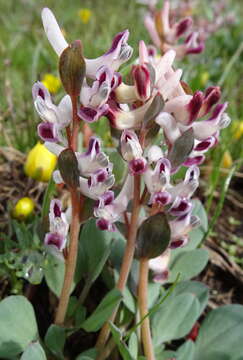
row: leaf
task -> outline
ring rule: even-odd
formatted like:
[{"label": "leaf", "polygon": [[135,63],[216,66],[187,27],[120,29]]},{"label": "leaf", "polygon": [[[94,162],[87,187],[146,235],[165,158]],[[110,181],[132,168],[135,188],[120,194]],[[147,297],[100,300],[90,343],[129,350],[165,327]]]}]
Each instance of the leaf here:
[{"label": "leaf", "polygon": [[113,338],[118,348],[123,360],[134,360],[136,359],[132,357],[127,346],[123,340],[122,342],[122,335],[120,330],[114,324],[110,322],[110,327]]},{"label": "leaf", "polygon": [[169,244],[170,240],[170,235],[171,233],[169,224],[166,215],[163,213],[158,213],[146,219],[141,225],[138,230],[136,242],[136,247],[135,254],[137,258],[148,258],[146,259],[154,258],[162,254],[167,248]]},{"label": "leaf", "polygon": [[211,311],[204,321],[200,329],[196,343],[194,360],[214,360],[218,359],[223,360],[231,360],[236,359],[240,360],[243,356],[243,305],[226,305]]},{"label": "leaf", "polygon": [[78,355],[79,356],[75,359],[78,360],[95,360],[97,355],[97,350],[94,348],[90,348],[92,349],[89,349],[85,351]]},{"label": "leaf", "polygon": [[155,304],[160,294],[161,286],[161,284],[152,282],[149,282],[148,285],[148,309],[152,308]]},{"label": "leaf", "polygon": [[61,359],[64,359],[63,352],[64,347],[66,338],[65,329],[62,327],[52,324],[49,328],[46,334],[45,339],[45,343],[48,348],[53,354],[57,356]]},{"label": "leaf", "polygon": [[191,152],[193,148],[194,144],[194,136],[193,129],[191,128],[187,130],[174,142],[174,143],[168,155],[168,158],[171,163],[172,168],[175,168],[181,165],[187,158]]},{"label": "leaf", "polygon": [[21,357],[20,360],[47,360],[45,353],[39,342],[36,342],[29,345],[24,352]]},{"label": "leaf", "polygon": [[0,302],[0,357],[6,359],[10,359],[24,351],[29,344],[33,341],[37,339],[38,333],[37,325],[33,308],[30,302],[23,296],[9,296]]},{"label": "leaf", "polygon": [[181,274],[181,278],[180,276],[181,281],[188,280],[196,276],[204,269],[207,264],[209,256],[207,250],[203,249],[197,249],[190,251],[186,251],[178,255],[174,260],[169,267],[171,269],[170,274],[168,281],[169,282],[174,282],[177,275],[179,273]]},{"label": "leaf", "polygon": [[176,357],[177,360],[194,360],[195,346],[194,342],[190,340],[188,340],[181,346],[180,347],[177,352]]},{"label": "leaf", "polygon": [[200,314],[202,313],[206,306],[209,298],[209,290],[207,286],[200,282],[196,281],[181,281],[175,288],[171,296],[177,296],[184,293],[188,293],[192,294],[196,296],[200,304],[200,311],[199,309]]},{"label": "leaf", "polygon": [[94,332],[99,330],[104,323],[108,320],[112,313],[115,307],[118,305],[122,298],[122,296],[121,292],[117,289],[113,289],[106,295],[90,317],[89,317],[81,324],[81,328],[82,328],[88,332]]},{"label": "leaf", "polygon": [[58,297],[60,296],[63,284],[64,279],[65,267],[64,261],[48,253],[46,263],[44,269],[45,280],[46,280],[48,286],[54,294]]},{"label": "leaf", "polygon": [[111,162],[111,163],[115,164],[114,168],[113,169],[113,173],[115,177],[116,181],[116,184],[121,183],[123,180],[127,170],[127,166],[125,162],[119,153],[120,152],[114,151],[112,151],[109,155],[109,159]]},{"label": "leaf", "polygon": [[163,108],[164,106],[164,101],[162,96],[158,93],[154,98],[150,106],[146,112],[144,116],[144,121],[143,125],[147,128],[149,128],[153,123],[154,118],[156,118]]},{"label": "leaf", "polygon": [[138,353],[138,339],[136,334],[134,333],[132,333],[129,339],[128,345],[129,351],[129,352],[134,359],[137,359]]},{"label": "leaf", "polygon": [[161,306],[155,314],[152,319],[152,323],[153,341],[154,345],[157,346],[167,341],[170,341],[175,339],[179,339],[186,335],[191,329],[198,318],[200,314],[200,305],[198,300],[195,295],[189,294],[183,294],[173,297],[169,297]]},{"label": "leaf", "polygon": [[89,281],[94,282],[102,270],[105,263],[110,254],[112,242],[112,234],[107,231],[102,231],[97,228],[95,220],[91,218],[84,226],[81,232],[80,237],[80,260],[78,260],[82,262],[82,267],[87,275],[88,273]]}]

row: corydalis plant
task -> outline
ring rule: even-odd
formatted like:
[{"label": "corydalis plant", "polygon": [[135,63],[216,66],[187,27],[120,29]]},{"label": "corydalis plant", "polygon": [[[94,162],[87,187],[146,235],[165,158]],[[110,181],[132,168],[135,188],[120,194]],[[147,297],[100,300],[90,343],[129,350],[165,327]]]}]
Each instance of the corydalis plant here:
[{"label": "corydalis plant", "polygon": [[[154,281],[163,282],[168,276],[168,264],[171,250],[185,245],[189,239],[189,233],[201,220],[192,214],[193,207],[191,199],[199,184],[199,172],[198,165],[203,162],[205,152],[218,143],[220,129],[228,126],[229,118],[225,113],[227,103],[219,104],[221,90],[217,87],[210,87],[204,92],[197,91],[193,94],[187,94],[188,87],[181,84],[182,69],[174,70],[173,65],[176,54],[174,50],[170,50],[158,59],[153,58],[142,40],[139,45],[139,59],[131,70],[132,85],[126,84],[118,71],[120,66],[132,56],[132,49],[127,43],[129,34],[127,30],[116,35],[109,50],[97,59],[86,59],[83,55],[80,41],[67,44],[53,15],[49,9],[44,9],[42,15],[45,31],[50,42],[59,57],[59,70],[63,85],[67,93],[58,106],[54,105],[47,89],[41,83],[36,83],[33,88],[34,104],[42,120],[38,128],[39,135],[49,150],[58,156],[58,168],[53,175],[54,181],[59,184],[65,184],[70,193],[72,208],[70,219],[62,210],[59,200],[52,200],[50,211],[50,230],[45,239],[45,245],[60,255],[64,253],[65,263],[65,278],[55,320],[56,324],[63,324],[66,312],[77,259],[77,246],[80,222],[85,222],[85,204],[87,199],[93,200],[93,215],[96,219],[97,227],[102,230],[113,231],[123,230],[127,240],[117,286],[120,291],[124,291],[134,256],[140,261],[140,271],[138,289],[138,300],[141,319],[147,314],[147,288],[149,267],[154,271]],[[117,149],[126,164],[126,174],[123,185],[118,193],[114,193],[116,182],[111,161],[101,147],[101,140],[95,136],[89,137],[87,151],[78,152],[78,133],[81,127],[90,122],[98,121],[102,115],[107,117],[112,133],[120,143]],[[154,359],[148,316],[141,325],[143,349],[147,359]],[[109,349],[103,350],[111,331],[107,322],[101,330],[96,346],[99,352],[98,359],[102,358],[102,354],[109,353]],[[187,170],[181,180],[175,180],[175,175],[182,169]],[[117,312],[116,308],[109,320],[114,321]]]}]

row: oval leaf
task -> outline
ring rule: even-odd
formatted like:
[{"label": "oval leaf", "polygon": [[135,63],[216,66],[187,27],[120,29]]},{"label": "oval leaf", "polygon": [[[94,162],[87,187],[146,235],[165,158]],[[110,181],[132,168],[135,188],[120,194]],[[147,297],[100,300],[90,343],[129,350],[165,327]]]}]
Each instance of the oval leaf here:
[{"label": "oval leaf", "polygon": [[34,311],[32,306],[30,302],[23,296],[10,296],[1,301],[0,306],[0,357],[6,359],[12,358],[25,350],[28,345],[37,338],[38,334],[37,326]]}]

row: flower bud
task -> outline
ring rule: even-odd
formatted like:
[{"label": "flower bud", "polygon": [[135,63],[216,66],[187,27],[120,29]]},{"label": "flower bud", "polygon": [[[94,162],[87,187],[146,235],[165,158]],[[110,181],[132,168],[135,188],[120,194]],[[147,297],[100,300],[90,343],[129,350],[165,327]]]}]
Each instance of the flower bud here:
[{"label": "flower bud", "polygon": [[23,197],[17,202],[12,212],[12,216],[16,219],[20,220],[24,220],[30,216],[33,212],[35,204],[33,200],[31,198],[27,197]]},{"label": "flower bud", "polygon": [[171,232],[169,224],[165,214],[163,213],[157,213],[144,221],[139,228],[136,241],[136,250],[135,254],[137,258],[146,258],[148,259],[155,258],[162,254],[167,248],[170,242]]},{"label": "flower bud", "polygon": [[28,176],[39,181],[46,182],[48,182],[52,175],[53,171],[55,168],[57,160],[57,157],[48,150],[45,146],[45,145],[38,142],[32,149],[29,153],[26,160],[24,167],[24,170],[27,176]]},{"label": "flower bud", "polygon": [[144,102],[150,97],[151,91],[150,77],[150,73],[146,66],[147,65],[134,65],[132,70],[132,74],[134,81],[135,86],[136,94],[139,99]]},{"label": "flower bud", "polygon": [[73,188],[77,188],[79,185],[79,177],[78,162],[74,152],[70,149],[68,148],[64,150],[63,150],[59,156],[58,159],[58,166],[62,177],[65,183],[69,186]]},{"label": "flower bud", "polygon": [[81,88],[85,74],[86,68],[85,61],[82,52],[82,46],[80,40],[76,40],[65,49],[62,53],[59,60],[59,69],[60,75],[65,91],[71,96],[79,96]]}]

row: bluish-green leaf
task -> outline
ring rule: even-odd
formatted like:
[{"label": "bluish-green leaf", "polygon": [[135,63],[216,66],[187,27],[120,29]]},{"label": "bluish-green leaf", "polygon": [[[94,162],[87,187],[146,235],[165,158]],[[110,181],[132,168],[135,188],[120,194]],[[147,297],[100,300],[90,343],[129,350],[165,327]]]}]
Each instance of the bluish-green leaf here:
[{"label": "bluish-green leaf", "polygon": [[52,324],[49,328],[46,334],[45,339],[45,343],[49,350],[60,359],[64,359],[63,352],[64,347],[66,338],[65,329],[62,327]]},{"label": "bluish-green leaf", "polygon": [[31,343],[26,349],[22,355],[20,359],[21,360],[45,360],[47,359],[44,351],[39,342],[34,342],[36,343]]},{"label": "bluish-green leaf", "polygon": [[118,305],[122,298],[122,296],[121,292],[117,289],[113,289],[106,295],[90,317],[89,317],[81,324],[81,328],[82,328],[88,332],[94,332],[99,330],[104,323],[104,322],[108,320],[112,313],[115,307]]},{"label": "bluish-green leaf", "polygon": [[191,251],[186,251],[178,255],[172,262],[169,267],[170,269],[170,274],[168,282],[174,282],[179,272],[180,274],[180,281],[188,280],[196,276],[204,269],[207,264],[209,256],[207,250],[203,249],[196,249]]},{"label": "bluish-green leaf", "polygon": [[0,357],[6,359],[10,359],[24,351],[29,344],[33,341],[37,339],[38,333],[37,325],[33,308],[30,302],[23,296],[9,296],[0,302]]},{"label": "bluish-green leaf", "polygon": [[152,324],[153,342],[155,346],[157,346],[167,341],[181,338],[187,334],[191,329],[198,318],[200,314],[200,305],[197,297],[191,294],[182,294],[174,297],[170,297],[163,303],[159,309],[154,315],[152,319]]},{"label": "bluish-green leaf", "polygon": [[201,327],[199,333],[196,343],[194,360],[217,360],[215,359],[226,360],[243,359],[243,305],[227,305],[218,308],[210,312],[203,322]]}]

